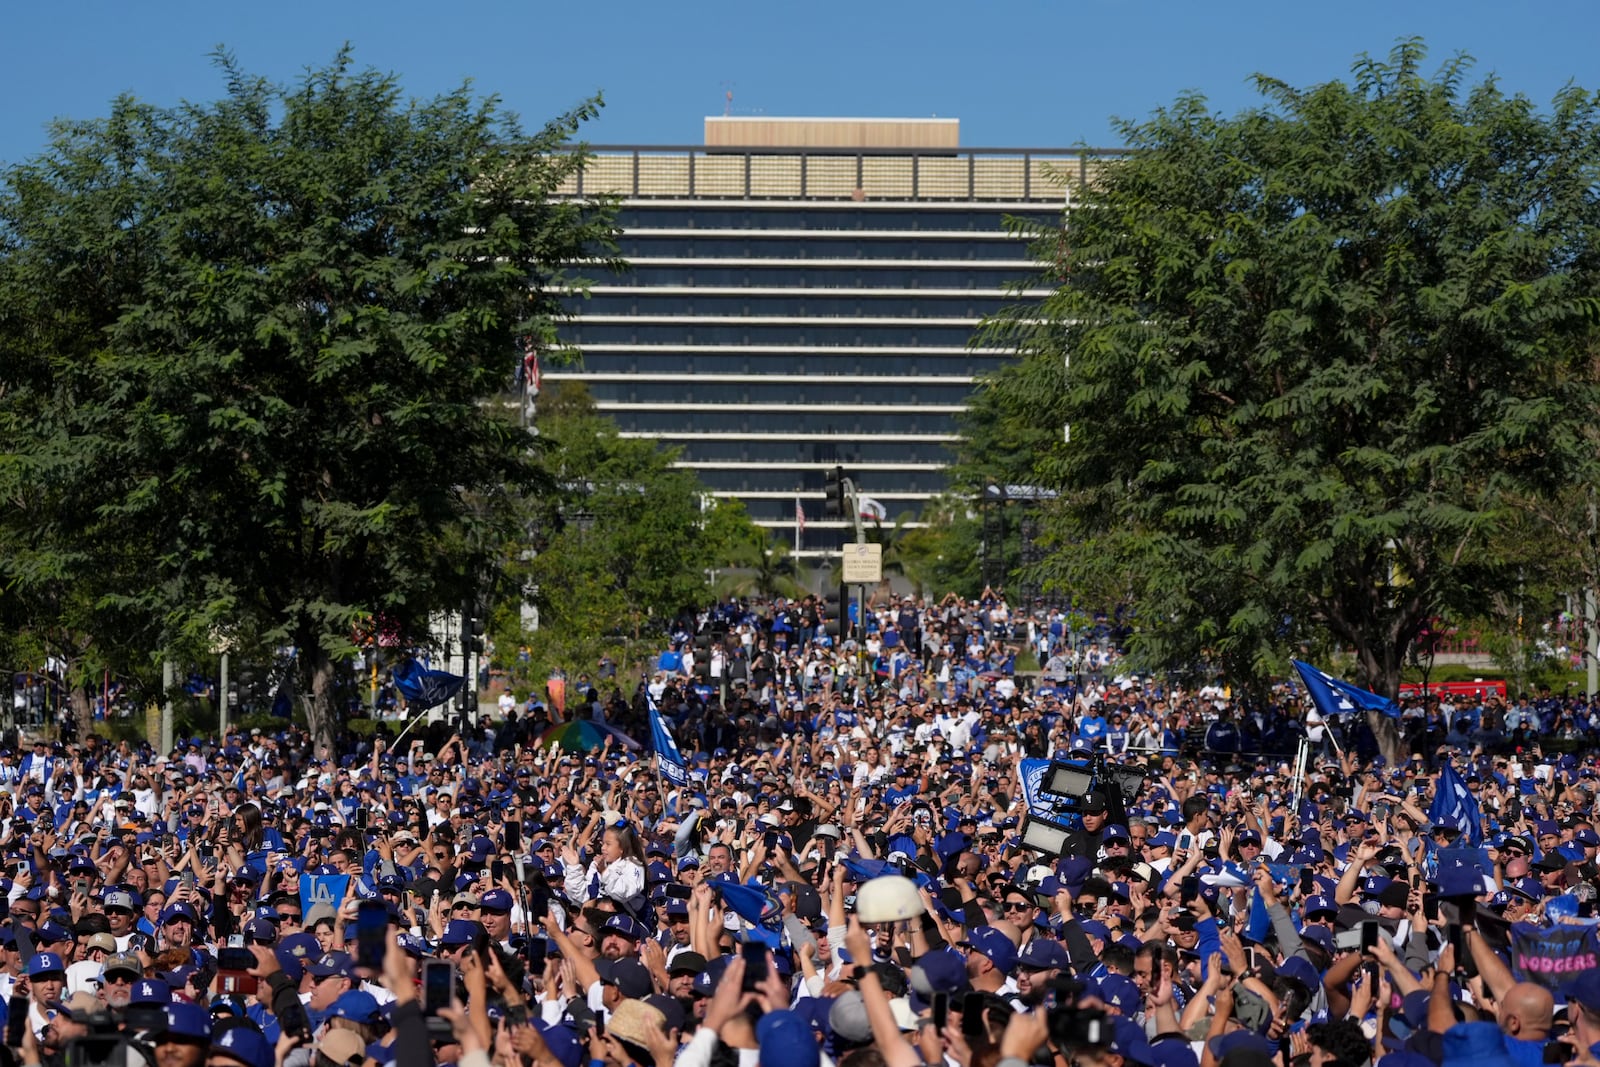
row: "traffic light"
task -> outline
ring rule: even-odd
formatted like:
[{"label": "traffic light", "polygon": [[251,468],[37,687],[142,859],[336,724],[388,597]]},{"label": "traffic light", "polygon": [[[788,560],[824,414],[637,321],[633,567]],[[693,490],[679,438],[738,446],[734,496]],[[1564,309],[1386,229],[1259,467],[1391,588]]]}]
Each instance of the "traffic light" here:
[{"label": "traffic light", "polygon": [[831,590],[824,595],[822,605],[824,628],[828,636],[837,639],[841,637],[841,623],[842,614],[840,594],[839,590]]},{"label": "traffic light", "polygon": [[485,625],[484,620],[479,613],[469,606],[463,617],[463,643],[464,647],[474,653],[480,653],[484,651],[484,641]]},{"label": "traffic light", "polygon": [[845,477],[844,469],[840,466],[835,466],[825,474],[825,495],[822,516],[826,519],[840,519],[848,516]]}]

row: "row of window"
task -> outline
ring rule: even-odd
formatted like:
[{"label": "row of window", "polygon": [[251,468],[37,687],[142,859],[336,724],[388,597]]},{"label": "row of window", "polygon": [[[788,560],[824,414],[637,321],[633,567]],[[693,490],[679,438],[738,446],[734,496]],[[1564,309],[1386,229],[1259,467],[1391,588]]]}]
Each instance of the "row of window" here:
[{"label": "row of window", "polygon": [[1008,212],[993,208],[934,210],[862,208],[855,207],[815,208],[753,205],[732,207],[629,205],[619,211],[619,223],[624,229],[641,228],[759,229],[800,229],[824,231],[870,230],[1004,232],[1008,214],[1049,226],[1061,224],[1059,212]]},{"label": "row of window", "polygon": [[1039,296],[984,295],[914,296],[886,291],[882,296],[829,296],[827,290],[801,289],[782,294],[656,293],[640,288],[633,291],[596,293],[569,301],[570,310],[583,316],[626,315],[738,316],[934,318],[985,318],[1011,306],[1036,303]]},{"label": "row of window", "polygon": [[652,434],[680,432],[716,432],[771,433],[784,426],[801,425],[812,434],[851,434],[863,436],[881,434],[951,434],[957,432],[954,413],[909,408],[903,412],[823,412],[755,411],[736,409],[696,411],[669,408],[654,410],[605,410],[621,430]]},{"label": "row of window", "polygon": [[669,235],[631,234],[625,232],[619,240],[620,255],[631,261],[657,257],[703,257],[811,259],[886,259],[952,261],[1014,261],[1027,259],[1027,246],[1021,242],[997,240],[964,240],[957,238],[873,237],[820,240],[806,234],[786,237],[758,234],[733,237],[689,237]]},{"label": "row of window", "polygon": [[641,286],[776,287],[799,289],[858,288],[913,289],[962,289],[1003,290],[1018,284],[1041,285],[1034,273],[1024,268],[971,265],[874,267],[869,259],[856,264],[835,266],[742,264],[738,265],[684,264],[664,264],[642,261],[614,274],[594,269],[576,272],[593,284]]},{"label": "row of window", "polygon": [[741,345],[819,347],[868,346],[906,346],[964,348],[974,342],[978,324],[944,325],[915,324],[861,325],[850,321],[820,320],[799,323],[765,324],[685,322],[679,323],[593,323],[581,319],[564,325],[560,331],[564,341],[578,346],[628,344],[685,345]]},{"label": "row of window", "polygon": [[727,353],[682,353],[673,351],[612,353],[585,351],[580,371],[590,373],[626,373],[644,376],[674,376],[702,374],[802,374],[832,377],[870,375],[925,376],[972,376],[999,369],[1008,357],[964,352],[953,355],[852,355],[846,350],[836,354],[815,352],[771,354],[734,351]]},{"label": "row of window", "polygon": [[908,440],[886,437],[863,437],[852,441],[810,440],[806,434],[814,429],[809,420],[786,419],[778,415],[765,429],[766,437],[728,440],[665,438],[664,443],[678,449],[680,461],[690,462],[771,464],[776,467],[809,463],[892,463],[949,464],[953,459],[950,443]]},{"label": "row of window", "polygon": [[[821,473],[780,468],[766,469],[701,467],[696,469],[699,479],[710,491],[735,493],[814,491],[821,488]],[[868,470],[856,470],[852,473],[867,493],[919,493],[938,494],[949,484],[945,470]],[[893,518],[903,507],[886,503]]]},{"label": "row of window", "polygon": [[[588,380],[586,384],[597,401],[659,403],[668,408],[674,403],[757,404],[833,404],[960,405],[966,402],[972,389],[969,383],[932,384],[924,383],[863,384],[846,377],[807,379],[803,381],[711,381],[687,375],[676,381]],[[582,377],[581,373],[562,377]]]}]

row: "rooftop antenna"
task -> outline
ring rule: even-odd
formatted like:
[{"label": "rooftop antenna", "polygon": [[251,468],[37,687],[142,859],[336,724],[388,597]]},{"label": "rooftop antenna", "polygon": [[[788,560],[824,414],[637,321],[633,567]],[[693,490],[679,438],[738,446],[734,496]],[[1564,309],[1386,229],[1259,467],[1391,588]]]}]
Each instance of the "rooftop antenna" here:
[{"label": "rooftop antenna", "polygon": [[736,84],[732,82],[723,82],[722,84],[725,88],[724,118],[732,115],[733,93],[733,86]]}]

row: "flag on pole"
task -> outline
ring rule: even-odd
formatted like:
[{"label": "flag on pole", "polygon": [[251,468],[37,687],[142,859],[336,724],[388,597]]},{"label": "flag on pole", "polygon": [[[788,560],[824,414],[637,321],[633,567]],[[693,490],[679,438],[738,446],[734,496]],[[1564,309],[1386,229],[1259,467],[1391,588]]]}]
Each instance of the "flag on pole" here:
[{"label": "flag on pole", "polygon": [[524,339],[523,373],[525,390],[528,397],[537,397],[541,392],[542,380],[537,349],[533,335],[526,335]]},{"label": "flag on pole", "polygon": [[1483,835],[1481,811],[1477,800],[1451,763],[1447,761],[1437,782],[1435,794],[1427,815],[1433,824],[1454,827],[1462,833],[1464,839],[1474,848],[1482,845]]},{"label": "flag on pole", "polygon": [[887,520],[888,514],[886,506],[875,499],[861,494],[858,498],[858,510],[861,518],[881,522]]},{"label": "flag on pole", "polygon": [[795,503],[796,525],[796,530],[795,547],[798,552],[802,547],[803,537],[805,530],[805,516],[803,506],[801,499],[797,497]]},{"label": "flag on pole", "polygon": [[1327,719],[1363,710],[1375,711],[1392,718],[1400,718],[1400,712],[1396,703],[1387,698],[1338,679],[1307,663],[1297,660],[1290,660],[1304,683],[1318,711]]},{"label": "flag on pole", "polygon": [[689,784],[690,776],[677,745],[663,723],[658,707],[647,691],[646,696],[653,747],[658,757],[658,769],[662,776],[677,787],[682,788]]}]

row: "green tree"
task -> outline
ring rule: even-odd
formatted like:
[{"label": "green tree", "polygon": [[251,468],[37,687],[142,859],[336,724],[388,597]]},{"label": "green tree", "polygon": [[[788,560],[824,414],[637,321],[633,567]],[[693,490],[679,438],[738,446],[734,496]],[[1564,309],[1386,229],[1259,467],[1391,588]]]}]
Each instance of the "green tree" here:
[{"label": "green tree", "polygon": [[488,399],[505,387],[526,340],[552,345],[560,290],[575,283],[564,265],[615,249],[614,204],[554,197],[583,159],[564,147],[600,104],[592,100],[529,135],[493,101],[463,88],[429,100],[407,100],[393,75],[354,69],[348,49],[292,86],[273,85],[216,56],[227,87],[223,99],[162,110],[124,96],[103,120],[57,123],[44,154],[7,170],[0,188],[0,412],[7,440],[0,490],[14,505],[0,520],[0,557],[22,544],[30,564],[7,572],[17,596],[35,595],[53,578],[82,584],[86,604],[127,612],[137,623],[95,639],[139,635],[140,653],[158,657],[203,647],[218,630],[295,646],[309,725],[321,745],[331,741],[338,719],[333,697],[338,664],[355,651],[354,629],[374,616],[412,642],[427,640],[429,613],[455,609],[475,593],[508,536],[517,494],[539,484],[526,433]]},{"label": "green tree", "polygon": [[1594,317],[1596,98],[1577,87],[1564,90],[1546,113],[1488,81],[1467,89],[1468,59],[1457,58],[1425,77],[1423,45],[1403,40],[1386,61],[1361,57],[1352,84],[1337,81],[1302,90],[1259,76],[1265,106],[1225,119],[1194,95],[1120,128],[1131,153],[1089,188],[1074,189],[1063,261],[1058,233],[1040,235],[1054,290],[1041,309],[994,324],[1024,356],[988,384],[1017,441],[1041,425],[1058,429],[1032,464],[1037,483],[1060,490],[1047,573],[1059,588],[1124,589],[1137,617],[1136,651],[1155,661],[1204,644],[1254,680],[1280,667],[1283,650],[1325,634],[1354,651],[1366,680],[1393,695],[1410,641],[1430,616],[1457,614],[1516,579],[1492,547],[1513,491],[1542,495],[1562,480],[1581,444],[1575,427],[1592,408],[1591,382],[1579,356]]},{"label": "green tree", "polygon": [[700,607],[710,595],[708,571],[738,564],[759,532],[737,502],[712,503],[692,470],[675,466],[676,452],[647,439],[622,436],[613,422],[599,413],[582,387],[562,382],[540,410],[540,461],[553,490],[534,500],[530,515],[536,553],[526,566],[526,584],[541,612],[538,633],[506,634],[496,641],[508,649],[526,643],[556,667],[590,666],[597,649],[658,631],[680,611]]}]

